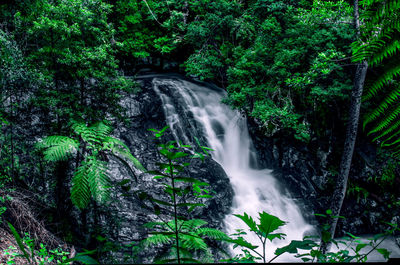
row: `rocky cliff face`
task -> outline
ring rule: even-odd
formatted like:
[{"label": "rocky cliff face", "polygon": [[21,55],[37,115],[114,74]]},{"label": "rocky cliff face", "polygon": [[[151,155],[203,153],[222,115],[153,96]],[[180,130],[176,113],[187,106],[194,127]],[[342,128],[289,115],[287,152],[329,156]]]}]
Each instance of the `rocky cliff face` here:
[{"label": "rocky cliff face", "polygon": [[[319,143],[305,144],[287,137],[265,137],[261,131],[256,121],[249,120],[249,130],[254,142],[259,161],[264,166],[274,170],[274,174],[289,191],[292,195],[305,210],[308,214],[308,221],[315,224],[324,220],[316,220],[311,214],[316,213],[323,213],[329,208],[332,191],[336,174],[333,166],[339,166],[340,156],[333,154],[332,148],[341,148],[332,142],[327,144]],[[369,189],[368,194],[349,192],[346,197],[341,214],[347,219],[340,219],[338,224],[337,235],[341,237],[346,231],[355,234],[364,234],[379,233],[388,228],[382,221],[391,222],[399,224],[399,209],[388,208],[388,203],[391,195],[375,192],[373,187],[368,187],[367,179],[380,174],[379,170],[382,166],[382,161],[377,161],[376,149],[361,137],[357,141],[349,178],[349,182]]]},{"label": "rocky cliff face", "polygon": [[[113,185],[111,202],[107,206],[97,207],[96,213],[92,212],[88,213],[88,220],[89,230],[94,231],[96,223],[100,225],[100,231],[115,244],[125,246],[125,249],[116,249],[108,257],[109,261],[124,262],[124,256],[129,257],[131,254],[128,245],[146,237],[146,230],[141,226],[146,223],[157,219],[152,208],[137,196],[144,191],[159,199],[167,199],[163,191],[164,186],[157,182],[150,174],[135,172],[135,176],[116,161],[111,160],[110,165]],[[128,145],[132,152],[149,171],[157,169],[156,163],[162,161],[162,157],[158,154],[156,145],[153,139],[153,133],[147,130],[151,128],[162,129],[166,124],[161,101],[156,93],[152,90],[151,78],[138,80],[142,88],[142,92],[124,99],[122,103],[129,109],[130,125],[118,124],[115,136],[121,139]],[[197,160],[193,160],[184,173],[210,184],[210,190],[214,191],[214,197],[203,201],[207,206],[194,211],[193,218],[200,218],[208,222],[210,227],[223,228],[222,221],[225,215],[229,212],[232,202],[233,192],[227,176],[221,166],[210,158],[206,158],[204,162]],[[151,262],[155,255],[161,253],[163,249],[151,249],[138,254],[137,260],[128,259],[127,261],[145,263]],[[165,140],[173,140],[172,135],[167,133]],[[119,185],[122,180],[126,180],[124,185]],[[187,124],[193,124],[193,121],[186,121]],[[185,117],[190,120],[190,115]]]}]

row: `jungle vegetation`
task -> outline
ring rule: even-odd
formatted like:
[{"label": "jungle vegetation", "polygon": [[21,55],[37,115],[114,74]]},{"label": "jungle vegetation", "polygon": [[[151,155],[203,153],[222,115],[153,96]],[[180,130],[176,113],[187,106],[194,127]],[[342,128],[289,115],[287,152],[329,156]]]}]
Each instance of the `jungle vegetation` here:
[{"label": "jungle vegetation", "polygon": [[[112,136],[113,127],[129,121],[120,100],[140,90],[133,77],[143,68],[152,68],[157,71],[173,71],[217,84],[228,92],[224,102],[247,117],[266,138],[282,139],[304,147],[312,153],[320,147],[330,151],[331,179],[322,192],[333,200],[330,209],[322,216],[328,219],[321,242],[329,245],[333,239],[345,196],[363,197],[373,193],[390,194],[381,202],[388,210],[400,206],[399,190],[393,188],[400,178],[400,104],[399,62],[400,38],[400,0],[347,0],[331,1],[309,0],[46,0],[10,1],[0,2],[0,227],[14,236],[22,258],[32,263],[71,262],[52,233],[60,235],[61,241],[76,246],[84,254],[76,255],[76,261],[92,263],[90,256],[101,259],[101,251],[87,252],[82,250],[102,244],[92,241],[83,243],[73,235],[71,224],[64,214],[76,208],[83,220],[90,209],[96,211],[97,205],[107,201],[109,180],[107,164],[110,157],[117,159],[124,168],[147,171],[124,142]],[[170,244],[169,261],[192,261],[197,258],[207,261],[212,256],[207,245],[210,238],[243,247],[243,256],[226,261],[267,261],[265,255],[254,253],[254,247],[238,235],[231,237],[209,227],[200,219],[180,218],[176,208],[204,207],[198,204],[177,205],[176,198],[190,192],[197,196],[205,196],[207,184],[186,178],[179,179],[195,190],[176,189],[174,172],[190,165],[172,164],[174,160],[188,155],[169,144],[160,146],[168,163],[154,175],[170,181],[165,190],[172,200],[163,203],[153,197],[153,202],[175,209],[175,214],[166,221],[148,224],[146,228],[155,230],[151,237],[133,247],[138,248],[156,244]],[[364,245],[357,246],[357,256],[327,254],[326,245],[307,239],[276,251],[277,256],[285,252],[297,253],[297,249],[310,250],[303,258],[322,261],[365,261],[365,257],[358,253]],[[375,150],[378,164],[370,178],[355,182],[349,179],[358,142],[366,143]],[[279,239],[285,235],[271,234],[285,222],[260,210],[260,224],[245,214],[239,216],[260,239],[264,246],[268,240]],[[44,208],[39,213],[46,221],[45,227],[26,206],[29,197],[35,198]],[[398,230],[393,223],[381,237]],[[53,195],[49,197],[39,196],[45,190]],[[378,236],[370,243],[377,249]],[[380,249],[381,254],[388,258],[388,253]],[[351,233],[348,240],[358,240]],[[161,137],[163,131],[153,130]],[[71,190],[64,188],[67,182]]]}]

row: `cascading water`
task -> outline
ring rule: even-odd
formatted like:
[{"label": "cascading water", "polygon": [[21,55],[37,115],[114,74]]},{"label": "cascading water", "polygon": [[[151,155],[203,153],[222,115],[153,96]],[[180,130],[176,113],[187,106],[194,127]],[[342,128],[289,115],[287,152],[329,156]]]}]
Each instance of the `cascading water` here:
[{"label": "cascading water", "polygon": [[[153,88],[161,98],[168,124],[172,130],[175,138],[184,142],[189,139],[176,108],[178,104],[183,104],[183,108],[192,114],[194,119],[201,124],[204,135],[208,142],[208,146],[213,149],[212,158],[221,165],[229,177],[235,193],[232,214],[225,217],[226,232],[230,234],[235,233],[235,229],[243,229],[247,230],[245,224],[238,218],[232,215],[246,213],[257,220],[259,212],[264,211],[288,222],[279,232],[287,234],[286,240],[274,240],[267,248],[267,258],[271,259],[276,248],[287,244],[292,240],[301,240],[305,232],[313,228],[305,222],[300,210],[290,198],[283,194],[270,170],[257,168],[252,142],[249,136],[246,121],[238,112],[221,103],[221,99],[225,96],[225,90],[203,86],[188,81],[169,78],[155,77],[153,81]],[[246,239],[254,245],[260,245],[258,238],[249,234]],[[283,255],[274,261],[288,261],[294,259],[291,255]],[[173,97],[168,96],[161,88],[168,87]],[[236,253],[241,252],[237,249],[232,251]]]}]

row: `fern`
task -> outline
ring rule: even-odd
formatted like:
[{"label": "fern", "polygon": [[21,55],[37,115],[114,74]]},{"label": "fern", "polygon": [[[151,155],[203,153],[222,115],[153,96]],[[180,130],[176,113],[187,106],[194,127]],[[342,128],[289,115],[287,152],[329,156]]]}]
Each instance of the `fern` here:
[{"label": "fern", "polygon": [[146,238],[143,242],[144,246],[146,247],[154,245],[161,245],[168,244],[172,242],[172,238],[169,236],[161,234],[153,234]]},{"label": "fern", "polygon": [[[109,188],[110,182],[108,174],[107,162],[104,159],[104,155],[122,155],[118,159],[131,170],[130,166],[126,161],[131,161],[136,168],[142,171],[146,170],[141,164],[130,152],[129,148],[121,141],[109,135],[112,131],[112,128],[107,121],[98,122],[90,126],[82,122],[72,121],[71,126],[72,129],[82,143],[83,147],[80,151],[83,157],[83,160],[76,170],[72,179],[71,198],[72,202],[80,209],[87,207],[91,198],[100,203],[106,202],[110,196],[110,192]],[[66,161],[75,153],[79,151],[80,144],[78,140],[64,136],[50,136],[45,138],[42,142],[37,143],[37,147],[44,150],[44,158],[48,161]]]},{"label": "fern", "polygon": [[87,172],[88,165],[87,165],[86,161],[83,161],[81,165],[76,169],[74,175],[72,179],[71,198],[73,204],[82,209],[86,207],[90,201],[90,197],[91,197],[89,184],[88,179],[86,176]]},{"label": "fern", "polygon": [[199,250],[208,251],[208,247],[206,243],[205,243],[203,239],[195,234],[187,234],[181,233],[180,238],[182,242],[182,247],[188,250]]},{"label": "fern", "polygon": [[[379,77],[368,85],[363,100],[374,100],[378,95],[383,94],[383,100],[374,108],[366,114],[363,124],[364,130],[368,125],[369,131],[368,135],[374,134],[373,141],[381,140],[381,147],[390,148],[393,152],[393,154],[397,154],[400,149],[400,141],[398,140],[400,125],[399,121],[400,109],[398,102],[400,98],[400,85],[392,86],[393,83],[399,82],[400,70],[400,62],[397,58],[400,53],[400,0],[365,0],[361,2],[366,10],[362,16],[364,22],[362,38],[364,39],[364,43],[360,41],[354,42],[352,45],[354,61],[367,60],[370,66],[378,66],[385,62],[389,65]],[[387,89],[389,93],[381,93]]]},{"label": "fern", "polygon": [[79,147],[79,143],[75,140],[68,137],[62,136],[50,136],[45,138],[40,142],[36,143],[36,147],[40,149],[44,149],[44,158],[49,161],[55,162],[60,161],[64,161],[68,160],[74,152],[76,152]]},{"label": "fern", "polygon": [[[215,229],[204,227],[208,223],[201,219],[192,219],[190,214],[195,207],[202,207],[206,204],[196,202],[188,201],[188,195],[190,199],[205,198],[211,197],[208,191],[201,187],[209,185],[209,184],[188,176],[180,176],[186,171],[182,170],[190,163],[179,162],[180,159],[190,156],[193,151],[181,147],[192,148],[184,144],[178,145],[175,141],[170,141],[165,144],[161,143],[158,144],[159,152],[166,161],[157,163],[159,170],[148,171],[148,173],[153,174],[155,180],[163,181],[164,191],[169,201],[160,200],[153,198],[148,198],[151,202],[157,215],[161,222],[148,222],[145,227],[153,230],[150,236],[136,246],[140,249],[141,245],[147,246],[151,245],[167,245],[169,251],[154,261],[157,262],[166,263],[175,262],[200,262],[193,257],[200,258],[202,262],[212,262],[212,254],[209,247],[206,242],[206,238],[217,240],[223,240],[227,241],[232,240],[224,233]],[[111,150],[124,154],[126,146],[117,141],[109,139],[107,147]],[[160,138],[163,134],[167,127],[165,127],[161,130],[150,129],[155,133],[155,138]],[[163,207],[164,213],[170,213],[169,215],[160,217],[161,207]],[[202,146],[202,150],[207,156],[207,149]],[[192,157],[201,157],[202,153]]]},{"label": "fern", "polygon": [[223,232],[222,232],[219,230],[211,228],[206,227],[204,228],[200,228],[197,230],[197,234],[198,234],[201,236],[205,236],[211,239],[218,240],[223,240],[225,241],[230,240],[230,237],[228,236]]},{"label": "fern", "polygon": [[93,156],[88,158],[88,169],[87,176],[91,194],[95,199],[96,201],[101,203],[105,202],[109,199],[110,195],[109,185],[110,183],[109,178],[107,174],[107,166],[106,162],[99,160],[97,157]]}]

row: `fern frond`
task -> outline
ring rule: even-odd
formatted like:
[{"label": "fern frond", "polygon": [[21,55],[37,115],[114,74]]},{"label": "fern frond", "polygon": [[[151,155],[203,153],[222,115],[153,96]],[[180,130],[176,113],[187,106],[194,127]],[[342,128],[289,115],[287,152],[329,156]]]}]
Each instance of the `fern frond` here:
[{"label": "fern frond", "polygon": [[207,224],[207,222],[201,219],[189,219],[191,220],[183,221],[182,228],[183,229],[186,231],[192,231],[199,228],[199,227],[203,226]]},{"label": "fern frond", "polygon": [[377,107],[371,112],[367,115],[364,121],[364,127],[365,129],[365,125],[375,120],[380,116],[382,115],[391,107],[400,99],[400,86],[398,86],[398,87],[392,90],[388,96],[386,96],[384,100],[380,103],[378,107]]},{"label": "fern frond", "polygon": [[378,124],[375,126],[376,127],[367,134],[370,134],[375,133],[381,131],[391,125],[400,114],[400,106],[397,106],[396,108],[384,117],[384,119],[380,120]]},{"label": "fern frond", "polygon": [[97,122],[88,128],[97,134],[97,138],[101,140],[103,142],[109,135],[112,131],[112,127],[109,125],[107,121],[103,121],[101,122]]},{"label": "fern frond", "polygon": [[72,201],[74,205],[81,209],[84,209],[89,204],[91,196],[88,178],[87,176],[87,172],[88,164],[84,160],[81,165],[76,169],[74,175],[72,179],[71,198]]},{"label": "fern frond", "polygon": [[118,156],[119,155],[123,156],[126,159],[132,162],[135,167],[136,168],[141,171],[143,172],[146,171],[146,170],[143,165],[139,162],[139,160],[132,155],[129,150],[121,149],[115,146],[113,146],[110,151],[114,154]]},{"label": "fern frond", "polygon": [[181,233],[180,236],[180,238],[182,242],[182,247],[187,249],[190,250],[201,250],[206,251],[208,250],[208,246],[207,245],[202,238],[194,235],[185,234]]},{"label": "fern frond", "polygon": [[382,142],[383,143],[392,139],[397,134],[391,134],[398,129],[400,126],[400,120],[399,120],[396,122],[387,129],[373,139],[372,141],[375,141],[383,137],[391,135],[391,136]]},{"label": "fern frond", "polygon": [[394,146],[396,147],[393,147],[397,149],[399,147],[394,145],[399,145],[400,141],[400,138],[399,138],[393,142],[384,144],[381,145],[384,147],[390,147]]},{"label": "fern frond", "polygon": [[93,156],[88,156],[76,170],[72,180],[71,197],[72,202],[79,208],[82,209],[86,207],[89,203],[92,196],[97,202],[102,203],[109,199],[110,193],[109,186],[109,179],[107,173],[107,169],[106,162],[99,160]]},{"label": "fern frond", "polygon": [[363,98],[364,101],[367,100],[371,99],[377,95],[389,81],[393,80],[395,77],[400,75],[400,64],[398,64],[393,66],[386,70],[384,74],[380,76],[377,80],[373,82],[373,84],[369,86],[367,92]]},{"label": "fern frond", "polygon": [[[398,129],[400,128],[400,120],[397,121],[397,122],[392,125],[392,126],[387,129],[382,133],[373,139],[373,141],[375,141],[379,139],[388,135],[392,135],[391,136],[383,141],[382,142],[383,145],[386,141],[389,141],[395,137],[397,136],[397,135],[400,131]],[[397,129],[397,132],[394,131],[396,131]]]},{"label": "fern frond", "polygon": [[43,141],[38,143],[37,146],[39,149],[46,148],[44,151],[44,156],[45,160],[50,161],[65,161],[75,152],[76,152],[79,147],[79,142],[71,138],[63,136],[50,136],[43,139]]},{"label": "fern frond", "polygon": [[223,232],[219,230],[211,228],[205,227],[207,228],[199,228],[196,232],[197,234],[202,236],[206,236],[212,239],[219,240],[230,240],[231,238]]},{"label": "fern frond", "polygon": [[168,227],[162,222],[149,222],[145,224],[144,223],[143,227],[152,229],[157,228],[162,228],[167,227],[168,230]]},{"label": "fern frond", "polygon": [[385,59],[389,57],[396,56],[394,55],[400,51],[400,41],[396,40],[393,40],[392,42],[384,44],[386,45],[379,50],[381,51],[375,51],[370,60],[369,59],[369,63],[371,67],[377,65],[383,61]]},{"label": "fern frond", "polygon": [[87,126],[86,124],[82,122],[72,121],[71,123],[71,127],[77,135],[78,134],[85,142],[92,143],[97,143],[101,144],[101,138],[97,135],[96,130],[92,128]]},{"label": "fern frond", "polygon": [[385,19],[389,17],[390,18],[391,13],[392,15],[399,11],[400,7],[400,1],[398,0],[385,0],[387,1],[382,1],[380,2],[381,4],[374,13],[375,14],[372,18],[372,22],[376,23]]},{"label": "fern frond", "polygon": [[172,242],[173,241],[171,237],[171,236],[160,234],[155,234],[151,235],[145,239],[143,241],[144,246],[146,247],[154,245],[159,245],[168,244]]},{"label": "fern frond", "polygon": [[109,196],[110,198],[109,179],[107,173],[107,163],[98,159],[94,156],[87,157],[87,175],[90,191],[93,197],[97,202],[102,203],[108,200]]}]

